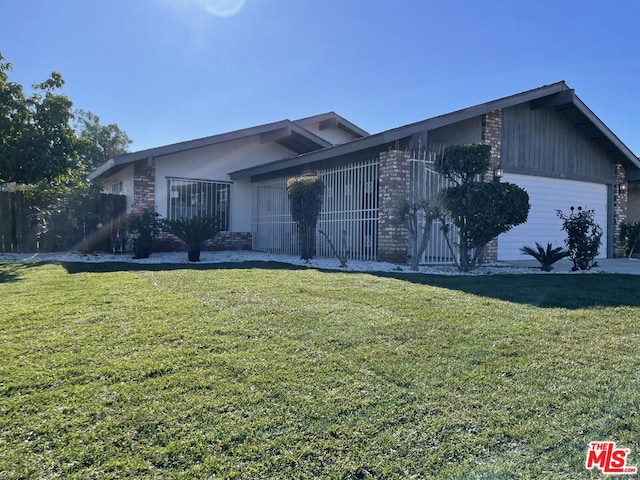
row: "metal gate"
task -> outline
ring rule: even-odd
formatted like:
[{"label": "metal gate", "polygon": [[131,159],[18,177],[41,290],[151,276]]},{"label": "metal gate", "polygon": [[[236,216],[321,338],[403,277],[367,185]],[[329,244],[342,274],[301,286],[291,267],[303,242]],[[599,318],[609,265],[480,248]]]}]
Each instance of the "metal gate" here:
[{"label": "metal gate", "polygon": [[[410,159],[411,172],[410,183],[410,203],[416,203],[423,200],[433,200],[442,189],[455,185],[455,183],[436,171],[432,160]],[[448,235],[455,252],[455,258],[448,246],[443,229],[443,220],[437,219],[432,221],[431,232],[428,245],[419,263],[428,264],[447,264],[456,262],[457,252],[456,248],[458,240],[457,230],[449,215],[445,215],[444,221],[449,231]],[[424,229],[425,219],[422,210],[419,214],[419,227]],[[415,245],[411,250],[416,251],[419,245]]]},{"label": "metal gate", "polygon": [[[334,255],[327,237],[329,238],[337,250],[351,260],[375,260],[377,252],[378,196],[378,162],[376,158],[368,161],[318,171],[316,175],[323,180],[325,186],[322,209],[318,224],[318,231],[316,237],[316,255],[320,257],[330,257]],[[298,254],[297,226],[291,218],[286,190],[286,178],[256,184],[254,188],[254,215],[252,219],[253,249],[275,253]],[[326,237],[320,234],[320,230],[325,233]]]},{"label": "metal gate", "polygon": [[286,190],[287,179],[279,179],[256,184],[253,191],[254,205],[253,210],[255,214],[252,218],[252,241],[254,250],[293,255],[298,253],[297,227],[290,214],[289,202]]}]

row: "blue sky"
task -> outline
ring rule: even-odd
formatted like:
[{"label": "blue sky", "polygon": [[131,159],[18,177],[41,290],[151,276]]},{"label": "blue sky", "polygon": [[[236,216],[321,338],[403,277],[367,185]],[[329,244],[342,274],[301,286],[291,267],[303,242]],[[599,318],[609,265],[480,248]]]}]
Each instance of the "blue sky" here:
[{"label": "blue sky", "polygon": [[0,51],[15,67],[10,79],[28,85],[44,80],[55,69],[67,80],[64,90],[76,107],[95,112],[104,123],[117,123],[134,140],[133,151],[288,118],[293,119],[333,110],[373,133],[565,79],[578,95],[636,154],[640,154],[640,43],[637,32],[640,25],[640,4],[637,0],[595,1],[555,1],[304,0],[3,0]]}]

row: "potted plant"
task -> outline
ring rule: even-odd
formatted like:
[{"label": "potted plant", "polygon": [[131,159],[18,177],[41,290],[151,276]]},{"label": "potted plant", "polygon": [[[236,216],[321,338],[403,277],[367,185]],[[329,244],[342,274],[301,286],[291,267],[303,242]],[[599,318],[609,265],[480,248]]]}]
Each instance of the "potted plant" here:
[{"label": "potted plant", "polygon": [[163,227],[164,231],[182,240],[187,245],[188,259],[191,262],[196,262],[200,260],[200,254],[202,247],[206,241],[216,235],[221,229],[221,223],[216,217],[193,217],[191,218],[165,221]]}]

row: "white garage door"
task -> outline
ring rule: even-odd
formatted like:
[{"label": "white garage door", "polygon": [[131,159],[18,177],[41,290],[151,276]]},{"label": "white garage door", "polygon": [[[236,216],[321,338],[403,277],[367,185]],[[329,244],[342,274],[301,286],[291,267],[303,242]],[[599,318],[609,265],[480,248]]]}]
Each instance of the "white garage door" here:
[{"label": "white garage door", "polygon": [[502,181],[513,183],[525,189],[529,195],[530,203],[530,210],[528,220],[525,224],[516,227],[498,238],[498,260],[520,260],[530,258],[521,254],[520,248],[526,245],[534,247],[536,241],[545,247],[549,241],[555,246],[565,246],[565,233],[562,229],[562,222],[556,214],[556,210],[562,210],[565,214],[569,214],[571,206],[595,210],[595,220],[604,231],[599,257],[606,257],[607,247],[607,185],[592,183],[514,174],[505,174]]}]

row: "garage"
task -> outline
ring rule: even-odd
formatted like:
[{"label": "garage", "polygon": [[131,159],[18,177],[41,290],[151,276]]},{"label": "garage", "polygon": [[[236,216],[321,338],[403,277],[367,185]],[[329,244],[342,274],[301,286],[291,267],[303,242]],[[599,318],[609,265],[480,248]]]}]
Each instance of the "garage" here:
[{"label": "garage", "polygon": [[607,254],[607,221],[608,217],[607,208],[607,185],[602,184],[526,175],[514,174],[505,174],[502,181],[513,183],[525,189],[529,195],[530,203],[530,210],[528,220],[525,224],[516,227],[498,238],[498,260],[519,260],[531,258],[521,255],[520,248],[526,245],[534,247],[536,241],[544,246],[549,242],[555,246],[564,246],[565,233],[562,229],[562,222],[556,214],[556,210],[561,210],[566,214],[570,213],[571,206],[595,210],[595,220],[603,230],[602,243],[600,250],[599,258],[605,258]]}]

